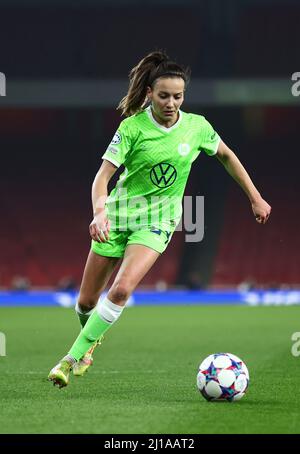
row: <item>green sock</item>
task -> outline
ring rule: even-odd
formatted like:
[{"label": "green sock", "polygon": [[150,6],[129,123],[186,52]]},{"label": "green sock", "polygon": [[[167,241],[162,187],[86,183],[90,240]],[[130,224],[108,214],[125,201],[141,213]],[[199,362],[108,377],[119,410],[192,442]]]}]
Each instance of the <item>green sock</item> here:
[{"label": "green sock", "polygon": [[75,306],[75,310],[79,319],[79,321],[82,329],[84,327],[90,316],[93,313],[94,309],[88,310],[90,311],[83,312],[79,306],[77,301]]},{"label": "green sock", "polygon": [[75,341],[68,354],[73,357],[77,361],[79,361],[89,349],[101,336],[105,332],[110,328],[111,324],[101,319],[97,311],[95,311],[89,318],[88,320]]},{"label": "green sock", "polygon": [[122,313],[123,307],[114,304],[106,298],[97,306],[97,308],[91,315],[75,341],[68,354],[78,362],[96,341],[106,332],[119,317]]}]

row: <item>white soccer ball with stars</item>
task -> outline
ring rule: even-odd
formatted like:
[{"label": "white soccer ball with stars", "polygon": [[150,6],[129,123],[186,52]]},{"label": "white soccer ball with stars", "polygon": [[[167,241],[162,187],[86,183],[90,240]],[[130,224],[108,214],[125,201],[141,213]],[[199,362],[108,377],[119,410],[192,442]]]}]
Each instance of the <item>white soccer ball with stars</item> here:
[{"label": "white soccer ball with stars", "polygon": [[249,383],[249,373],[246,364],[238,357],[230,353],[216,353],[209,356],[200,364],[197,376],[197,387],[204,398],[209,401],[228,401],[230,402],[240,400],[246,393]]}]

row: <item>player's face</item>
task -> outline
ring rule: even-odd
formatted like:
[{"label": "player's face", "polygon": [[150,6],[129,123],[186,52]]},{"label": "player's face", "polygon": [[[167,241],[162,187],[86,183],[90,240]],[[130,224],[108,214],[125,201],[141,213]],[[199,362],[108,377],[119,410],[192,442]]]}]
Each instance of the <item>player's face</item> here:
[{"label": "player's face", "polygon": [[183,79],[179,77],[177,78],[158,78],[151,90],[149,86],[147,93],[148,99],[152,102],[152,106],[153,112],[158,118],[162,123],[166,123],[171,124],[176,122],[178,117],[178,111],[180,108],[184,99],[184,93],[185,83]]}]

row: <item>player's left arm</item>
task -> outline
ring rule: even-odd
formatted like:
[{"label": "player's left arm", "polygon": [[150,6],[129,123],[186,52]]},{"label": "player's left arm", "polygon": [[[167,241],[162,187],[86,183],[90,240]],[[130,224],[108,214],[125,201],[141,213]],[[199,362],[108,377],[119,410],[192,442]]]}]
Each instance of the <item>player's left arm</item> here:
[{"label": "player's left arm", "polygon": [[265,224],[270,216],[271,210],[271,206],[263,199],[255,186],[246,170],[241,163],[233,151],[221,140],[219,144],[218,149],[216,155],[215,155],[235,181],[238,183],[247,195],[250,201],[252,208],[252,210],[258,223]]}]

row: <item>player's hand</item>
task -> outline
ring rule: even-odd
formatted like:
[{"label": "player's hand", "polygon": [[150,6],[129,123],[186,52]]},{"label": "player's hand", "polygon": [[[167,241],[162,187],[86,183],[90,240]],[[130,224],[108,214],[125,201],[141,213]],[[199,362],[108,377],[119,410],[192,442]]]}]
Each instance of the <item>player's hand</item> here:
[{"label": "player's hand", "polygon": [[260,198],[259,200],[252,203],[252,209],[255,216],[257,222],[262,224],[266,223],[270,215],[271,211],[271,207],[264,199]]},{"label": "player's hand", "polygon": [[101,212],[103,213],[96,214],[94,218],[89,227],[89,230],[91,238],[95,241],[100,243],[105,242],[109,239],[109,236],[110,224],[105,212]]}]

